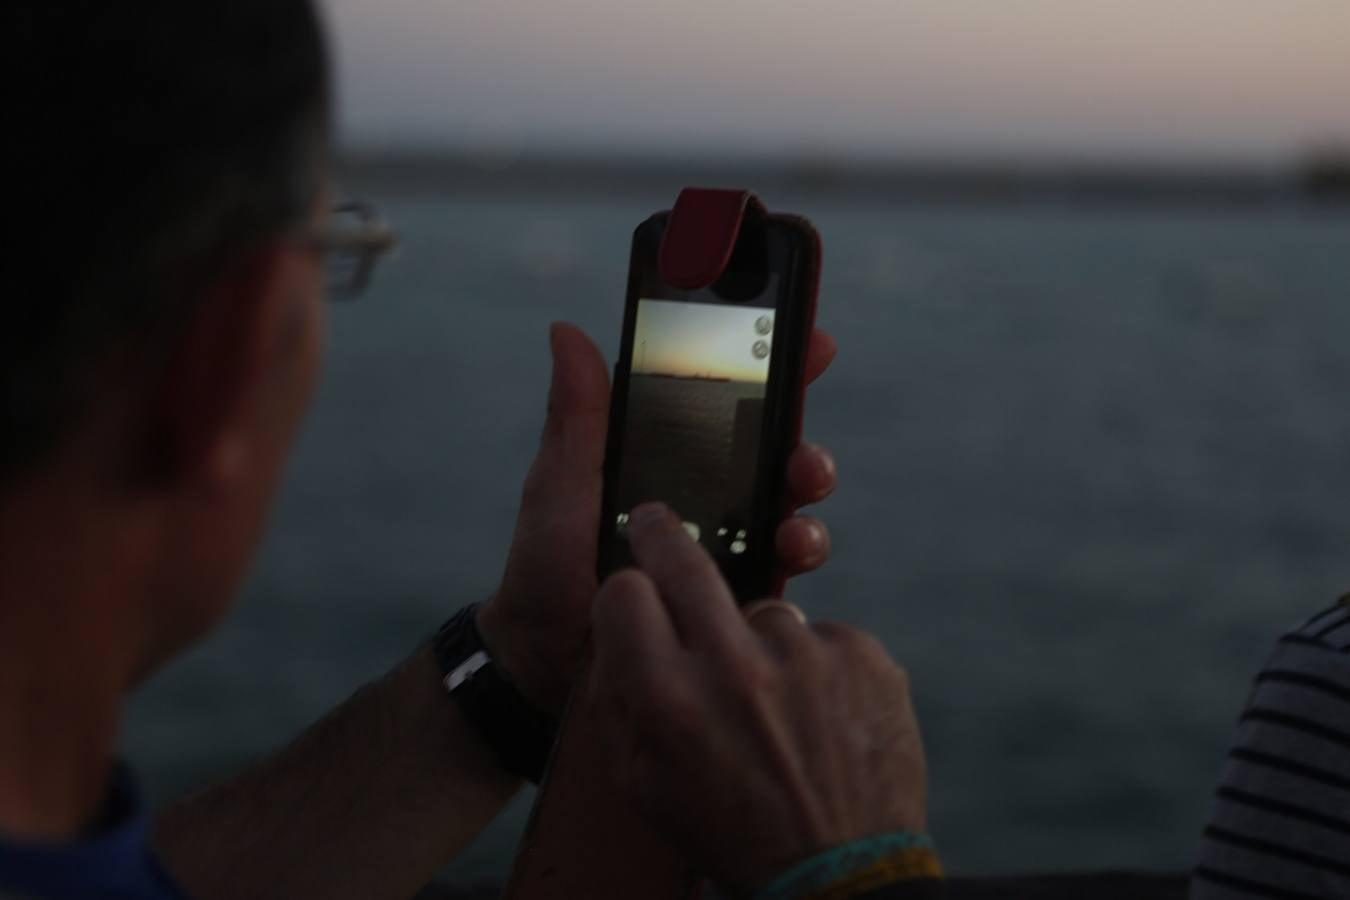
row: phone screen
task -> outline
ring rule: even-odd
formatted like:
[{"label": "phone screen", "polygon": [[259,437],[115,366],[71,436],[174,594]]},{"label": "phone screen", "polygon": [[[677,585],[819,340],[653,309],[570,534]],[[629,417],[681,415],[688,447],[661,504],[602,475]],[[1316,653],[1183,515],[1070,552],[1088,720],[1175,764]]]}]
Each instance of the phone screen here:
[{"label": "phone screen", "polygon": [[[702,300],[640,299],[637,305],[622,446],[617,475],[615,529],[622,536],[632,508],[649,499],[665,502],[683,519],[687,532],[716,556],[744,556],[751,547],[754,497],[775,326],[775,310],[758,305]],[[770,278],[769,295],[776,293],[776,278]]]},{"label": "phone screen", "polygon": [[654,264],[662,226],[657,221],[636,234],[622,346],[615,377],[599,557],[600,576],[634,563],[625,537],[631,511],[646,501],[663,501],[681,518],[688,533],[713,555],[738,597],[751,600],[772,589],[775,566],[772,536],[781,517],[786,455],[795,439],[801,371],[811,298],[798,273],[800,238],[790,228],[763,227],[753,234],[754,244],[740,242],[724,276],[714,286],[693,290],[676,289],[661,280]]}]

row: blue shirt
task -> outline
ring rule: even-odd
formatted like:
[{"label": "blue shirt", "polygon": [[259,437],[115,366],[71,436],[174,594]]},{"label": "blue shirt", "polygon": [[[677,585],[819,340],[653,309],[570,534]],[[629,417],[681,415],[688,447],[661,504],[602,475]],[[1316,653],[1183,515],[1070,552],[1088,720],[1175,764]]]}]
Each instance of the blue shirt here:
[{"label": "blue shirt", "polygon": [[112,779],[101,826],[89,834],[70,843],[54,844],[15,841],[0,835],[0,897],[40,900],[185,900],[185,896],[155,859],[149,845],[149,817],[141,803],[134,780],[126,769],[118,767]]}]

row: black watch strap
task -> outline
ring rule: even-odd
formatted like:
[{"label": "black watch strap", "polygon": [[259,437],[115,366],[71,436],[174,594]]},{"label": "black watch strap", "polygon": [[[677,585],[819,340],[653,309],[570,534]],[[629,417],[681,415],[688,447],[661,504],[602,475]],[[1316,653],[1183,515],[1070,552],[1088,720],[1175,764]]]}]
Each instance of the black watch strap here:
[{"label": "black watch strap", "polygon": [[558,722],[526,699],[492,660],[476,624],[478,605],[474,604],[461,610],[438,629],[433,641],[433,650],[445,687],[458,703],[464,715],[496,753],[507,770],[536,783],[541,780],[557,734]]}]

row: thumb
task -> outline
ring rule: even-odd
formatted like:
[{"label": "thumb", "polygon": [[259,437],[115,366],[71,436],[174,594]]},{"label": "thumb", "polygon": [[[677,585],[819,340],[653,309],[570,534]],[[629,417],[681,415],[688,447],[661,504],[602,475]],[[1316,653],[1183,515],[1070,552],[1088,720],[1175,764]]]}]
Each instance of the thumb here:
[{"label": "thumb", "polygon": [[592,340],[576,326],[559,322],[550,327],[550,343],[553,360],[552,377],[545,425],[535,466],[538,474],[566,481],[600,477],[604,461],[610,394],[609,376],[603,356]]}]

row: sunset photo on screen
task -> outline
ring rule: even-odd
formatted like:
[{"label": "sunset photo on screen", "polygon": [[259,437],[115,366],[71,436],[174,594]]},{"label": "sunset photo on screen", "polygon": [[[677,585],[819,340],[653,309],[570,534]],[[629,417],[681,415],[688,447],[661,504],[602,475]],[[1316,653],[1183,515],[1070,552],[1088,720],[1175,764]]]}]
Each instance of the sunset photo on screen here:
[{"label": "sunset photo on screen", "polygon": [[739,555],[748,549],[749,524],[774,330],[774,310],[761,307],[642,299],[637,310],[618,496],[621,528],[628,510],[647,500],[665,501],[682,516],[690,533],[713,551]]}]

